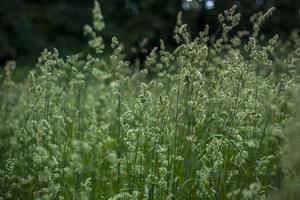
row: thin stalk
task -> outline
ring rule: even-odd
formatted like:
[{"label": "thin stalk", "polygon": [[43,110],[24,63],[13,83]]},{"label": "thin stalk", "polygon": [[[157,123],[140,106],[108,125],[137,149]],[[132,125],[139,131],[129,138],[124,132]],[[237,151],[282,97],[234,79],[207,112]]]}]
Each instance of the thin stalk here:
[{"label": "thin stalk", "polygon": [[174,184],[173,186],[173,192],[175,199],[176,197],[176,185],[173,183],[175,183],[176,172],[177,158],[177,153],[178,149],[177,145],[178,131],[178,125],[179,107],[180,95],[179,78],[177,81],[177,88],[176,103],[175,126],[174,143],[174,151],[173,166],[173,170],[172,183]]},{"label": "thin stalk", "polygon": [[[117,143],[118,141],[117,148],[117,190],[119,193],[120,187],[120,182],[121,176],[120,174],[121,164],[119,160],[121,156],[121,93],[120,93],[121,91],[119,87],[118,96],[118,104],[117,113],[118,117],[117,122],[118,129],[117,136]],[[128,175],[129,177],[129,174]]]}]

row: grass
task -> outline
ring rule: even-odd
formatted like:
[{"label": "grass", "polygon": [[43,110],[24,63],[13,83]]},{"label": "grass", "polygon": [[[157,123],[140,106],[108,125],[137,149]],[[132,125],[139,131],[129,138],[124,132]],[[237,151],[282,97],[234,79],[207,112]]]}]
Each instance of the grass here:
[{"label": "grass", "polygon": [[[91,38],[88,43],[91,48],[91,53],[87,55],[82,53],[61,58],[57,50],[42,52],[35,69],[30,71],[26,79],[20,82],[15,82],[11,79],[15,63],[8,63],[3,71],[0,86],[0,164],[0,199],[162,199],[270,199],[274,196],[283,199],[296,199],[295,185],[299,184],[298,157],[293,157],[299,138],[297,134],[297,98],[294,98],[299,84],[299,37],[294,33],[289,41],[282,41],[276,36],[268,41],[261,41],[257,35],[259,30],[255,29],[254,34],[250,35],[247,45],[237,42],[244,36],[238,35],[231,41],[226,34],[238,24],[239,16],[233,8],[225,12],[221,22],[226,30],[220,39],[212,42],[209,38],[207,30],[199,34],[198,38],[192,39],[179,17],[175,34],[179,46],[172,52],[166,51],[162,40],[160,47],[154,49],[147,59],[143,70],[133,70],[124,58],[122,44],[113,36],[111,48],[113,52],[109,58],[103,57],[103,53],[106,49],[99,34],[105,26],[99,5],[95,2],[93,26],[85,26],[85,34]],[[271,12],[258,16],[258,28]]]}]

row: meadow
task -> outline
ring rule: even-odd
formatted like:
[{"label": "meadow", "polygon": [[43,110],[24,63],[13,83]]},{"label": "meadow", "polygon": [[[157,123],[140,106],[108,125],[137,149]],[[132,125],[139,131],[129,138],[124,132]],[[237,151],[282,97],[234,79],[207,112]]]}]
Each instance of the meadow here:
[{"label": "meadow", "polygon": [[[168,51],[163,41],[148,56],[142,69],[134,68],[125,58],[123,45],[116,37],[112,37],[111,46],[104,46],[101,32],[105,27],[99,4],[95,2],[92,24],[84,26],[84,33],[88,39],[89,53],[80,53],[61,58],[57,49],[43,51],[38,59],[36,67],[29,72],[25,80],[20,82],[13,82],[14,61],[7,63],[0,76],[0,200],[25,200],[34,199],[38,200],[63,199],[83,200],[87,199],[132,200],[136,199],[151,200],[199,199],[232,200],[295,199],[300,198],[300,156],[298,152],[300,143],[299,81],[300,47],[299,31],[294,31],[288,40],[281,40],[277,35],[266,40],[260,30],[263,24],[275,12],[273,7],[265,13],[257,13],[250,19],[254,30],[238,31],[236,35],[230,35],[231,31],[239,24],[240,17],[235,6],[219,15],[221,38],[210,38],[208,25],[195,39],[190,36],[187,25],[183,23],[179,13],[173,37],[178,43],[176,50]],[[110,52],[110,57],[103,56],[104,52]]]}]

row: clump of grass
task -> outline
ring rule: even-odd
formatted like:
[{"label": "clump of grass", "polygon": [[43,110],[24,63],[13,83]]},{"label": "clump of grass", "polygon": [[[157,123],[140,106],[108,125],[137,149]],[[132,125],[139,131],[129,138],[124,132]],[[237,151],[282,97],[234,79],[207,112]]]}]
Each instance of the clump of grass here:
[{"label": "clump of grass", "polygon": [[[240,16],[233,7],[219,16],[222,27],[222,37],[210,39],[207,28],[194,39],[190,35],[186,26],[179,17],[174,36],[179,46],[173,51],[167,51],[162,40],[159,48],[154,49],[148,57],[143,70],[133,70],[128,61],[124,60],[123,45],[113,36],[111,50],[104,46],[101,33],[105,26],[99,5],[96,1],[93,13],[94,24],[85,26],[84,33],[89,37],[90,55],[82,53],[61,58],[57,50],[42,52],[35,69],[29,72],[26,80],[20,83],[13,82],[11,78],[15,63],[8,63],[1,77],[0,102],[0,199],[150,199],[265,199],[282,189],[286,182],[298,181],[290,177],[298,172],[289,167],[297,163],[286,166],[281,163],[296,145],[286,142],[289,137],[287,129],[295,118],[296,102],[293,97],[294,88],[299,85],[299,38],[296,32],[292,34],[290,41],[281,41],[276,35],[268,41],[262,41],[258,36],[260,25],[273,12],[273,8],[265,14],[257,14],[252,21],[257,21],[245,45],[241,42],[248,33],[240,32],[231,38],[227,35],[238,23]],[[112,52],[109,58],[104,58],[103,53],[107,50]]]}]

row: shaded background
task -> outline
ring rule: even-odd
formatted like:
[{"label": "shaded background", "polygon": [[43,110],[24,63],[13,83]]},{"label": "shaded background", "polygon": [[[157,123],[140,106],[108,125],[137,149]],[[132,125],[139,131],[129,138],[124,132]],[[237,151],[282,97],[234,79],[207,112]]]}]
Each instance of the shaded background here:
[{"label": "shaded background", "polygon": [[[182,10],[184,22],[188,24],[192,35],[195,35],[204,28],[205,24],[209,24],[211,28],[209,33],[214,34],[218,26],[217,21],[217,17],[220,12],[230,7],[235,3],[242,14],[242,20],[239,28],[246,29],[252,28],[249,22],[249,18],[253,13],[266,10],[272,6],[276,6],[277,10],[272,18],[268,20],[264,27],[264,32],[267,36],[271,36],[277,32],[283,39],[294,29],[299,26],[299,17],[298,10],[300,7],[300,0],[99,0],[106,23],[106,29],[102,34],[107,44],[110,40],[111,36],[117,36],[125,46],[129,60],[134,61],[136,58],[145,57],[150,49],[157,45],[160,38],[164,39],[170,48],[175,45],[172,37],[177,13]],[[56,47],[62,55],[72,54],[85,49],[86,39],[82,33],[82,29],[85,24],[91,23],[91,10],[93,6],[93,0],[0,0],[0,65],[2,66],[7,61],[13,59],[17,61],[18,66],[33,66],[41,51],[45,48],[51,48]]]}]

